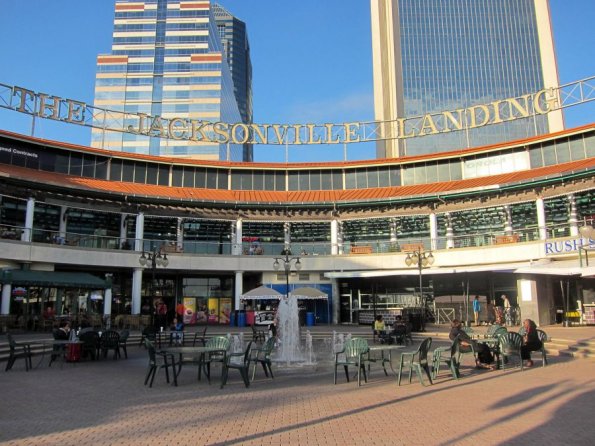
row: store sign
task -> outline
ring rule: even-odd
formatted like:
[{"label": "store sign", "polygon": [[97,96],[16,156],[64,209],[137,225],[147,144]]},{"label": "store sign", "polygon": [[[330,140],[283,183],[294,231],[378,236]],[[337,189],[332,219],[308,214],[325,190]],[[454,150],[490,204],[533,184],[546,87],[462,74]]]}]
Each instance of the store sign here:
[{"label": "store sign", "polygon": [[345,144],[388,139],[407,139],[416,137],[462,131],[539,115],[544,115],[561,107],[557,89],[550,88],[522,96],[493,101],[489,103],[448,111],[438,112],[410,118],[399,118],[392,121],[354,122],[335,124],[330,123],[324,124],[305,123],[301,124],[266,124],[214,122],[178,117],[153,116],[141,113],[127,113],[95,107],[82,102],[37,92],[20,87],[0,84],[4,91],[0,106],[6,108],[44,118],[113,131],[130,133],[144,136],[220,144],[269,144],[286,145]]},{"label": "store sign", "polygon": [[578,238],[580,239],[576,239],[561,241],[553,241],[544,243],[545,249],[545,254],[547,255],[567,253],[573,252],[577,252],[582,247],[595,248],[595,240],[591,239],[588,240],[583,238]]}]

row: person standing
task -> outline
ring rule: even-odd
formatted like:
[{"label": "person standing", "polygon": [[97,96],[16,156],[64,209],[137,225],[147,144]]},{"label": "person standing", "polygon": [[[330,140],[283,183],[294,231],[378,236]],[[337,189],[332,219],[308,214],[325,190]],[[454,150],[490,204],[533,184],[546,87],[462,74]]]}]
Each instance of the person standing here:
[{"label": "person standing", "polygon": [[473,308],[475,323],[476,326],[479,326],[479,319],[481,308],[480,302],[479,300],[479,296],[476,295],[473,301]]},{"label": "person standing", "polygon": [[489,297],[486,298],[486,303],[487,321],[488,325],[492,325],[494,323],[495,317],[495,309],[494,305]]},{"label": "person standing", "polygon": [[505,324],[508,326],[512,325],[511,314],[511,305],[507,295],[504,294],[500,297],[502,297],[504,310]]}]

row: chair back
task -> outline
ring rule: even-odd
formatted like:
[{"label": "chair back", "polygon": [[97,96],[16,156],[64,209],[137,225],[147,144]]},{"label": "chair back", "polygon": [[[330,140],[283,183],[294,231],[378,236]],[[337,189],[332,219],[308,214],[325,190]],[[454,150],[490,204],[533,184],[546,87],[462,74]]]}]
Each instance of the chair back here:
[{"label": "chair back", "polygon": [[513,332],[507,332],[500,335],[499,334],[500,352],[505,355],[512,353],[519,353],[523,342],[523,337],[519,333]]},{"label": "chair back", "polygon": [[273,337],[269,337],[261,349],[265,357],[266,358],[267,358],[271,355],[275,345],[275,338]]},{"label": "chair back", "polygon": [[491,337],[495,336],[496,331],[503,327],[501,325],[497,324],[490,325],[487,331],[486,334],[487,337]]},{"label": "chair back", "polygon": [[123,329],[125,330],[121,330],[119,334],[120,338],[121,339],[119,339],[121,343],[125,343],[129,337],[130,333],[131,332],[127,329]]},{"label": "chair back", "polygon": [[116,348],[119,344],[120,340],[120,336],[118,332],[114,330],[107,330],[102,333],[101,338],[101,343],[102,347],[107,348]]},{"label": "chair back", "polygon": [[156,365],[156,350],[153,342],[147,338],[146,337],[144,341],[149,357],[149,363],[154,365],[155,363]]},{"label": "chair back", "polygon": [[227,364],[239,365],[241,366],[248,367],[250,362],[250,355],[253,342],[254,341],[250,341],[247,346],[242,356],[236,355],[227,355]]},{"label": "chair back", "polygon": [[8,342],[8,343],[10,347],[10,351],[13,353],[16,347],[16,342],[12,336],[12,335],[8,333],[6,334]]},{"label": "chair back", "polygon": [[365,353],[369,350],[369,346],[367,340],[363,338],[352,338],[346,342],[345,341],[344,348],[344,352],[346,359],[355,358],[353,359],[359,358],[360,355]]},{"label": "chair back", "polygon": [[507,333],[509,331],[505,328],[507,327],[499,327],[498,330],[497,328],[493,334],[493,337],[498,338],[502,335]]},{"label": "chair back", "polygon": [[99,344],[100,340],[99,334],[95,331],[87,331],[85,332],[80,334],[79,336],[79,340],[86,346],[91,346],[95,347]]},{"label": "chair back", "polygon": [[518,334],[522,336],[523,338],[526,334],[526,331],[524,326],[521,326],[518,331]]},{"label": "chair back", "polygon": [[539,339],[542,343],[543,344],[548,341],[548,337],[546,333],[542,330],[538,329],[537,332],[538,337]]},{"label": "chair back", "polygon": [[154,327],[152,326],[148,326],[143,329],[142,334],[143,337],[149,339],[153,341],[156,339],[156,331]]},{"label": "chair back", "polygon": [[428,352],[430,349],[432,342],[432,338],[428,337],[421,343],[418,350],[419,354],[419,359],[420,363],[426,362],[427,364],[427,358]]}]

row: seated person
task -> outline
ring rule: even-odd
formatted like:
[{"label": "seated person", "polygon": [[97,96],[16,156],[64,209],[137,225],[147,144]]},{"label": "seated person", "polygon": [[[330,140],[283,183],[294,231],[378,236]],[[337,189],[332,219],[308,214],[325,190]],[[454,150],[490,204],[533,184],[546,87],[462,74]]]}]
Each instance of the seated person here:
[{"label": "seated person", "polygon": [[450,340],[453,342],[458,335],[461,346],[472,346],[477,356],[475,360],[477,368],[487,369],[491,369],[490,365],[493,361],[493,357],[488,346],[484,343],[480,343],[471,339],[467,333],[462,328],[462,323],[456,319],[452,321],[451,328],[449,335]]},{"label": "seated person", "polygon": [[395,323],[393,324],[393,328],[389,335],[392,341],[394,341],[398,345],[402,345],[404,341],[407,330],[407,324],[403,320],[402,315],[397,315],[395,319]]},{"label": "seated person", "polygon": [[70,322],[66,321],[61,321],[58,329],[54,330],[53,335],[55,340],[68,340],[70,335]]},{"label": "seated person", "polygon": [[182,345],[183,343],[183,335],[184,325],[182,320],[174,317],[173,322],[171,328],[172,333],[171,334],[171,342],[177,345]]},{"label": "seated person", "polygon": [[373,328],[374,334],[378,336],[382,343],[383,340],[386,335],[386,330],[385,323],[384,323],[382,315],[377,315],[376,318],[374,322]]},{"label": "seated person", "polygon": [[525,367],[533,367],[533,362],[531,359],[531,351],[540,351],[543,345],[541,341],[538,336],[537,329],[535,322],[529,319],[525,319],[523,322],[523,326],[525,331],[525,335],[523,337],[523,343],[521,347],[521,359],[526,361]]}]

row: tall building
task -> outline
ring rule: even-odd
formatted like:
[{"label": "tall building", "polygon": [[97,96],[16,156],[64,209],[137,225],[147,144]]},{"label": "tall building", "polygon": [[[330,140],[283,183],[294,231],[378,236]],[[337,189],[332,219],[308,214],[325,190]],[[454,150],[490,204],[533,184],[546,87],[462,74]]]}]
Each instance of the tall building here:
[{"label": "tall building", "polygon": [[[517,97],[559,85],[548,4],[546,0],[371,0],[374,85],[375,99],[375,120],[386,121],[425,115],[429,113],[463,109],[507,98]],[[469,147],[474,147],[538,135],[563,129],[562,112],[558,110],[547,114],[468,130],[408,139],[388,139],[377,144],[377,157],[394,157],[425,154]]]},{"label": "tall building", "polygon": [[[207,1],[161,0],[116,0],[112,50],[110,55],[98,55],[94,106],[100,108],[135,114],[143,114],[170,119],[175,118],[197,122],[201,121],[235,123],[251,121],[251,112],[245,104],[252,103],[248,97],[238,102],[238,96],[251,94],[249,70],[245,70],[245,78],[235,94],[234,82],[213,14],[214,5]],[[92,133],[92,147],[154,155],[173,156],[217,160],[246,161],[245,148],[237,144],[222,144],[193,140],[189,138],[171,139],[95,129]],[[96,116],[95,125],[101,127],[103,119],[110,120],[108,116]],[[243,55],[245,65],[250,66],[249,53]],[[123,124],[137,126],[137,118]],[[240,22],[235,18],[238,28]]]},{"label": "tall building", "polygon": [[[224,53],[231,72],[234,88],[234,92],[243,123],[253,123],[252,100],[252,70],[249,41],[245,23],[236,18],[220,5],[216,4],[213,7],[214,17],[222,44]],[[244,144],[244,161],[253,161],[253,152],[251,144]]]}]

